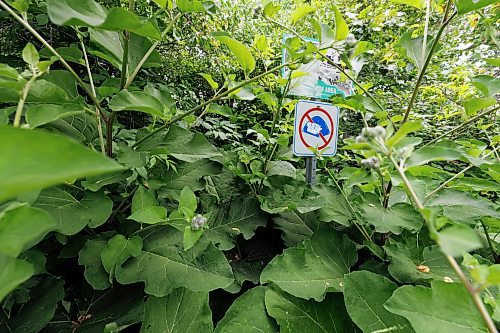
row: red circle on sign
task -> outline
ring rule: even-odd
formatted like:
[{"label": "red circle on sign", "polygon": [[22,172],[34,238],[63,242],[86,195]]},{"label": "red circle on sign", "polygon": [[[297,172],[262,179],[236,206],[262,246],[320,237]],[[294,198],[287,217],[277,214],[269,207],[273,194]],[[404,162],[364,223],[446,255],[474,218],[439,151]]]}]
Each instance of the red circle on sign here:
[{"label": "red circle on sign", "polygon": [[334,123],[332,118],[328,112],[323,109],[319,107],[314,107],[316,108],[309,109],[302,117],[300,121],[299,128],[299,135],[302,142],[306,147],[307,148],[311,147],[305,140],[303,136],[302,130],[303,128],[304,119],[306,119],[312,123],[314,123],[312,119],[309,115],[312,111],[317,111],[321,112],[326,115],[330,122],[331,133],[327,141],[324,136],[320,133],[319,134],[324,143],[324,144],[316,149],[321,150],[328,146],[331,141],[333,137],[334,131]]}]

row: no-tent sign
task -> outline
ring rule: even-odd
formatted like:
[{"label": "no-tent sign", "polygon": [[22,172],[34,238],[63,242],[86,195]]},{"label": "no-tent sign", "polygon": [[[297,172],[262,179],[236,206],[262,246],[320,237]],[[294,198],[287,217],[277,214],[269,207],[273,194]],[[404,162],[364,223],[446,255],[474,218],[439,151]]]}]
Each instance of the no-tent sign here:
[{"label": "no-tent sign", "polygon": [[294,135],[293,142],[293,151],[296,156],[315,156],[315,153],[309,148],[314,148],[320,151],[321,156],[332,156],[336,154],[337,146],[339,109],[331,104],[312,101],[299,101],[295,107]]}]

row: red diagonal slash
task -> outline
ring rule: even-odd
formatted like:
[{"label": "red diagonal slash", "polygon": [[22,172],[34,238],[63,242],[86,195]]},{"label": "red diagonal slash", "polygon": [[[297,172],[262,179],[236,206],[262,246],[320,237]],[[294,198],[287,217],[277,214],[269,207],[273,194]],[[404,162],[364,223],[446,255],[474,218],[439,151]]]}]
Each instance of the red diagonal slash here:
[{"label": "red diagonal slash", "polygon": [[[321,139],[322,139],[325,144],[329,143],[327,141],[321,132],[319,132],[319,135]],[[314,124],[314,123],[313,119],[308,115],[310,114],[306,114],[306,117],[310,123]]]}]

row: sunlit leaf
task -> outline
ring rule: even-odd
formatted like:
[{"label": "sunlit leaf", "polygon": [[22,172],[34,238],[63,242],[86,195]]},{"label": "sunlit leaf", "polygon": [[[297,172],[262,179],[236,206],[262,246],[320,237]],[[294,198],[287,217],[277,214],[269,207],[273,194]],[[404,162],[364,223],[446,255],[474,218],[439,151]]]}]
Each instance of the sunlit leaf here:
[{"label": "sunlit leaf", "polygon": [[40,131],[36,131],[6,127],[0,127],[0,157],[0,201],[24,192],[43,188],[79,178],[120,170],[122,166],[94,151],[90,150],[67,138]]}]

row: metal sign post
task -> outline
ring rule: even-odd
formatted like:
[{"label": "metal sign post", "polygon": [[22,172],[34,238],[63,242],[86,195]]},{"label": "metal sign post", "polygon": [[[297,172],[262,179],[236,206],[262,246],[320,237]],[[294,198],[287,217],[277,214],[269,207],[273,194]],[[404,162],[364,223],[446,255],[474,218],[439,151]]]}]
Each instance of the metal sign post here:
[{"label": "metal sign post", "polygon": [[[311,185],[315,185],[316,181],[317,167],[317,160],[316,156],[312,156],[310,157],[306,157],[306,182]],[[313,101],[321,101],[321,99],[317,98],[312,98]]]},{"label": "metal sign post", "polygon": [[316,168],[317,164],[317,160],[316,156],[312,156],[310,157],[306,157],[306,182],[311,185],[315,185],[316,181],[316,172],[317,172]]}]

